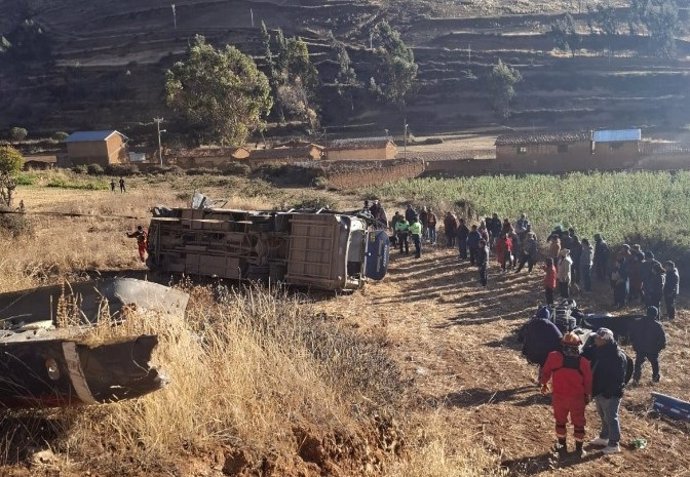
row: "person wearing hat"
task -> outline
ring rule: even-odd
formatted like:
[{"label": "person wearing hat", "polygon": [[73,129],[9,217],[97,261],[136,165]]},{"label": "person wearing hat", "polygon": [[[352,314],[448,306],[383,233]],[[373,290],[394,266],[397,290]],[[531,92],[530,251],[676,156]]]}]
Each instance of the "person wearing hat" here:
[{"label": "person wearing hat", "polygon": [[570,250],[566,248],[559,251],[559,257],[557,269],[558,273],[559,291],[562,298],[570,298],[570,288],[572,268],[573,261],[570,256]]},{"label": "person wearing hat", "polygon": [[633,378],[634,384],[639,384],[643,364],[647,359],[652,367],[652,379],[654,383],[659,382],[660,378],[659,363],[659,353],[666,347],[666,336],[663,328],[659,321],[659,312],[658,308],[652,306],[647,308],[646,317],[636,322],[631,332],[631,340],[633,348],[636,353]]},{"label": "person wearing hat", "polygon": [[674,262],[672,261],[667,261],[664,265],[666,272],[666,277],[663,292],[667,315],[669,320],[673,320],[675,317],[675,301],[679,293],[679,274]]},{"label": "person wearing hat", "polygon": [[592,446],[602,447],[603,454],[612,454],[620,452],[621,431],[620,426],[619,411],[625,388],[633,373],[633,362],[617,344],[612,331],[606,328],[599,328],[595,334],[593,345],[587,345],[582,355],[590,361],[593,371],[592,393],[601,422],[601,429],[598,437],[589,442]]},{"label": "person wearing hat", "polygon": [[562,339],[563,335],[551,320],[551,313],[548,307],[544,306],[539,309],[532,319],[526,323],[521,331],[521,337],[523,341],[522,355],[526,358],[529,363],[538,365],[540,370],[540,374],[549,354],[553,351],[560,349]]},{"label": "person wearing hat", "polygon": [[585,416],[585,406],[591,401],[592,385],[592,373],[589,361],[580,355],[579,347],[581,343],[580,337],[572,332],[564,334],[561,344],[561,349],[553,351],[549,354],[542,370],[540,381],[542,394],[549,394],[548,382],[552,379],[552,402],[557,440],[556,449],[561,457],[567,453],[567,432],[566,428],[569,416],[574,428],[574,434],[576,445],[576,454],[580,457],[584,457],[586,453],[583,448],[586,421]]}]

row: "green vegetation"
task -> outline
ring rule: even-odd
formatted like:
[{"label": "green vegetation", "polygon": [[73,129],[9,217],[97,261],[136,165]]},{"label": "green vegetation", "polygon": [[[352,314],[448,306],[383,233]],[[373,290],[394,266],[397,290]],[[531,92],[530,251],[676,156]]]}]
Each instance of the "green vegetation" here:
[{"label": "green vegetation", "polygon": [[384,21],[377,25],[373,33],[373,39],[377,54],[380,58],[381,63],[378,69],[378,75],[370,80],[370,89],[388,102],[402,106],[405,102],[406,95],[414,86],[418,70],[418,66],[415,62],[412,50],[402,40],[399,32],[392,28],[388,22]]},{"label": "green vegetation", "polygon": [[19,127],[12,127],[10,130],[10,136],[11,140],[16,142],[23,141],[28,135],[28,133],[27,129]]},{"label": "green vegetation", "polygon": [[690,249],[690,235],[685,224],[690,223],[690,172],[637,172],[633,173],[576,173],[565,176],[530,175],[522,177],[510,176],[461,178],[452,180],[424,179],[394,183],[361,191],[363,197],[378,197],[388,202],[409,200],[416,204],[433,205],[438,210],[446,210],[463,201],[470,204],[472,209],[481,217],[494,212],[513,221],[522,212],[526,212],[533,222],[538,235],[543,237],[557,224],[576,227],[581,237],[590,237],[599,232],[616,244],[636,238],[668,247]]},{"label": "green vegetation", "polygon": [[233,145],[243,144],[250,133],[265,126],[263,118],[270,110],[272,103],[268,80],[250,57],[230,45],[219,51],[206,42],[203,36],[197,36],[190,46],[186,60],[178,62],[166,73],[166,84],[167,104],[183,117],[189,130],[197,141],[216,142]]},{"label": "green vegetation", "polygon": [[554,41],[555,46],[560,49],[566,51],[570,51],[572,56],[575,57],[576,51],[580,49],[581,43],[581,38],[577,33],[574,19],[570,13],[566,13],[562,19],[558,19],[555,23],[551,25],[551,29],[550,33]]},{"label": "green vegetation", "polygon": [[56,175],[47,182],[46,187],[53,188],[81,190],[108,190],[109,188],[108,181],[99,179],[73,178],[66,176],[60,176]]},{"label": "green vegetation", "polygon": [[630,25],[631,33],[635,31],[639,25],[643,25],[649,33],[651,40],[651,45],[655,52],[669,58],[675,56],[675,35],[679,32],[680,26],[678,15],[678,6],[676,0],[632,0],[630,7]]},{"label": "green vegetation", "polygon": [[507,118],[510,114],[510,103],[515,95],[515,85],[523,80],[519,71],[504,63],[499,59],[498,63],[494,65],[489,75],[489,79],[488,83],[490,99],[493,109],[500,118]]},{"label": "green vegetation", "polygon": [[24,163],[24,159],[20,152],[10,146],[2,146],[0,149],[0,204],[11,208],[13,200],[13,194],[16,187],[16,176],[22,168]]}]

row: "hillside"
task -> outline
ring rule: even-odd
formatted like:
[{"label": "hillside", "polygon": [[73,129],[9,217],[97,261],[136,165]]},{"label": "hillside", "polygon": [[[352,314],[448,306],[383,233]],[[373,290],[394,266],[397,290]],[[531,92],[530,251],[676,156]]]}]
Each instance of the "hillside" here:
[{"label": "hillside", "polygon": [[[183,53],[191,36],[201,33],[216,45],[231,43],[260,60],[259,29],[261,20],[271,29],[282,28],[287,35],[300,35],[306,40],[325,85],[332,83],[337,67],[327,36],[329,31],[347,43],[359,79],[366,84],[374,66],[368,44],[370,27],[385,18],[401,31],[406,42],[413,48],[419,67],[419,85],[409,100],[406,113],[412,133],[423,134],[456,131],[475,126],[496,126],[497,120],[489,106],[485,79],[491,65],[500,59],[518,68],[525,79],[518,86],[513,116],[503,123],[511,127],[568,126],[594,127],[631,125],[666,128],[683,126],[690,121],[683,105],[690,91],[686,80],[690,67],[690,42],[678,39],[676,59],[668,60],[652,52],[646,32],[629,35],[625,2],[615,2],[619,34],[609,42],[599,30],[587,28],[591,15],[579,11],[578,2],[535,2],[426,0],[416,2],[356,0],[289,0],[273,1],[229,0],[185,0],[176,3],[177,29],[173,28],[171,3],[158,0],[111,2],[0,0],[0,10],[11,13],[0,19],[0,33],[7,35],[23,20],[29,17],[39,26],[51,53],[36,54],[26,61],[3,60],[6,67],[0,70],[0,130],[16,124],[47,132],[90,127],[115,127],[128,130],[156,115],[170,116],[162,103],[163,72]],[[356,97],[352,111],[335,101],[333,88],[326,86],[320,92],[323,122],[325,126],[356,125],[362,133],[378,135],[384,127],[400,133],[404,113],[373,101],[363,89]],[[555,49],[549,27],[567,11],[572,11],[581,47],[574,56]]]}]

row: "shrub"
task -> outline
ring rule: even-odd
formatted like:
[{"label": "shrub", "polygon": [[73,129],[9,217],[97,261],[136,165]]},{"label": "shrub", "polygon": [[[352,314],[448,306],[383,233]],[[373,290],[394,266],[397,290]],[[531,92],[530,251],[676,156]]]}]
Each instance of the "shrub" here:
[{"label": "shrub", "polygon": [[69,134],[63,131],[57,131],[52,135],[52,139],[59,142],[63,142],[68,138]]},{"label": "shrub", "polygon": [[106,166],[104,170],[107,175],[114,176],[130,176],[134,175],[139,174],[139,170],[136,164],[111,164]]},{"label": "shrub", "polygon": [[24,214],[4,214],[3,211],[12,210],[5,206],[0,205],[0,234],[12,237],[13,238],[17,238],[21,236],[29,236],[33,234],[33,228],[32,224]]},{"label": "shrub", "polygon": [[218,174],[219,170],[203,167],[199,167],[195,168],[191,168],[186,170],[186,174],[190,176],[207,175],[214,175]]},{"label": "shrub", "polygon": [[88,174],[88,167],[89,166],[81,164],[83,165],[78,165],[73,167],[72,170],[74,173],[79,174]]},{"label": "shrub", "polygon": [[319,189],[327,189],[329,183],[328,178],[323,176],[320,176],[314,179],[314,187],[318,188]]},{"label": "shrub", "polygon": [[28,136],[28,132],[27,129],[19,127],[12,127],[10,130],[10,138],[14,141],[23,141]]},{"label": "shrub", "polygon": [[99,164],[89,164],[87,167],[87,173],[90,175],[103,175],[104,173],[104,168]]},{"label": "shrub", "polygon": [[222,168],[221,173],[224,175],[236,176],[240,176],[247,177],[251,172],[251,167],[247,164],[236,162],[231,162]]},{"label": "shrub", "polygon": [[293,208],[298,209],[310,209],[329,208],[331,209],[336,208],[336,202],[329,196],[323,194],[313,193],[309,194],[305,193],[296,199],[296,200],[292,205]]}]

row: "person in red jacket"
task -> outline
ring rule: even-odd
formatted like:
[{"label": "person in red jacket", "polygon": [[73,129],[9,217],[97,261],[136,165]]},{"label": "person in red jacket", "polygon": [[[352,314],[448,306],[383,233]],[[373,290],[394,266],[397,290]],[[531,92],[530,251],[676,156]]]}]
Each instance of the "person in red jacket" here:
[{"label": "person in red jacket", "polygon": [[501,266],[502,271],[506,271],[507,266],[510,266],[512,262],[513,242],[511,236],[503,234],[498,240],[496,246],[496,256],[498,264]]},{"label": "person in red jacket", "polygon": [[569,332],[562,338],[562,350],[551,352],[548,356],[541,375],[542,394],[548,394],[548,381],[553,380],[552,405],[556,423],[555,428],[558,441],[555,448],[561,457],[567,453],[566,428],[569,414],[574,428],[574,435],[576,443],[576,452],[579,457],[584,457],[586,453],[583,449],[585,434],[585,407],[591,399],[592,387],[592,374],[590,362],[580,355],[579,347],[581,343],[580,339],[574,332]]},{"label": "person in red jacket", "polygon": [[148,243],[147,239],[148,239],[147,231],[141,226],[137,226],[137,229],[131,233],[127,233],[127,237],[132,238],[136,238],[137,242],[139,255],[142,262],[146,262]]},{"label": "person in red jacket", "polygon": [[544,278],[545,298],[548,305],[554,305],[554,294],[557,284],[557,271],[552,258],[547,258],[545,265],[543,268],[546,273]]}]

